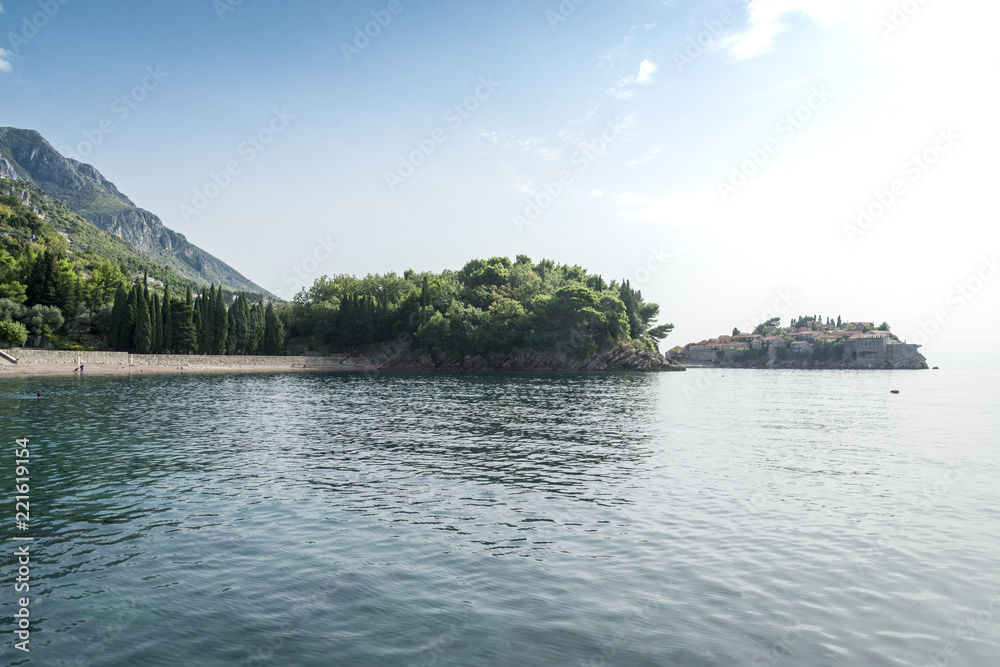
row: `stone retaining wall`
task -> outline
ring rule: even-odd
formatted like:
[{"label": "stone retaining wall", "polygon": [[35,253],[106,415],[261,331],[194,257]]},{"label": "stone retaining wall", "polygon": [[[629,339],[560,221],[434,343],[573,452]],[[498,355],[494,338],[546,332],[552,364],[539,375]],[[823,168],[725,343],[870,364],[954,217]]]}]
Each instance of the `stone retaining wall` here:
[{"label": "stone retaining wall", "polygon": [[242,367],[253,368],[270,367],[283,368],[296,367],[324,368],[356,365],[354,361],[344,356],[316,357],[295,356],[183,355],[147,355],[131,354],[126,352],[62,351],[17,348],[3,350],[8,354],[18,360],[18,364],[67,364],[76,366],[78,361],[85,365],[95,365],[169,367],[185,366],[198,367]]}]

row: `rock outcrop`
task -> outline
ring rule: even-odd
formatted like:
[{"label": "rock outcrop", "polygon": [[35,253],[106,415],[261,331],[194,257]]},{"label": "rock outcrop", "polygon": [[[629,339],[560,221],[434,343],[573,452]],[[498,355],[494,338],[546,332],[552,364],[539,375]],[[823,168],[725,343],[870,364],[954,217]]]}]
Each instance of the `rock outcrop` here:
[{"label": "rock outcrop", "polygon": [[167,228],[156,215],[137,206],[93,166],[62,156],[36,131],[4,127],[0,131],[0,175],[33,183],[52,197],[62,200],[70,209],[99,227],[127,241],[154,260],[169,267],[185,278],[203,284],[221,284],[231,290],[271,295],[224,262],[191,243],[181,234]]},{"label": "rock outcrop", "polygon": [[393,354],[375,355],[358,359],[359,364],[383,370],[494,371],[638,371],[642,372],[685,371],[685,367],[680,364],[652,351],[618,348],[597,353],[584,359],[578,359],[551,352],[527,350],[516,353],[493,353],[482,356],[476,355],[457,358],[451,355],[438,355],[409,349]]}]

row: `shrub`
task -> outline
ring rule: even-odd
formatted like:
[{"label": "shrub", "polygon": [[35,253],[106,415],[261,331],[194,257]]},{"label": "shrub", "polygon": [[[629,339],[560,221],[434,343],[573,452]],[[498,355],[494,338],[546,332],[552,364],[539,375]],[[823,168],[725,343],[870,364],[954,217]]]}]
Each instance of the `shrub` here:
[{"label": "shrub", "polygon": [[16,347],[22,346],[27,340],[28,334],[28,330],[23,324],[10,320],[0,321],[0,343]]}]

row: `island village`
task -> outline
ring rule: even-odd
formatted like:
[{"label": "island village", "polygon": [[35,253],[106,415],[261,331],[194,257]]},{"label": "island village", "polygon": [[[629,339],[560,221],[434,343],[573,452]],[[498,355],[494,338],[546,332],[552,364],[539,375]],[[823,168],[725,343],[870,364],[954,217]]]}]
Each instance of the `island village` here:
[{"label": "island village", "polygon": [[887,323],[876,326],[871,322],[842,322],[839,316],[835,319],[816,316],[806,316],[791,320],[789,326],[781,327],[779,318],[775,318],[759,325],[750,334],[734,329],[731,334],[673,348],[668,354],[688,366],[708,366],[770,368],[774,367],[797,368],[927,369],[926,359],[918,351],[920,345],[903,342],[890,331]]}]

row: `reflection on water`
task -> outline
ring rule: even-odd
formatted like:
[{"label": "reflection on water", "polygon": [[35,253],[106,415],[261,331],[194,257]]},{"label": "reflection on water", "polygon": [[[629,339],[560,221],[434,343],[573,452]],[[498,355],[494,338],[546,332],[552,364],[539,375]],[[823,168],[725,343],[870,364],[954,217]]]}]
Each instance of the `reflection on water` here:
[{"label": "reflection on water", "polygon": [[[995,445],[999,412],[990,374],[724,371],[699,370],[681,374],[309,374],[32,378],[0,378],[0,425],[6,439],[32,438],[32,652],[2,651],[9,664],[206,665],[620,664],[629,665],[925,664],[957,636],[963,614],[990,608],[1000,542],[1000,502]],[[965,665],[991,664],[1000,644],[1000,613],[959,646]]]}]

